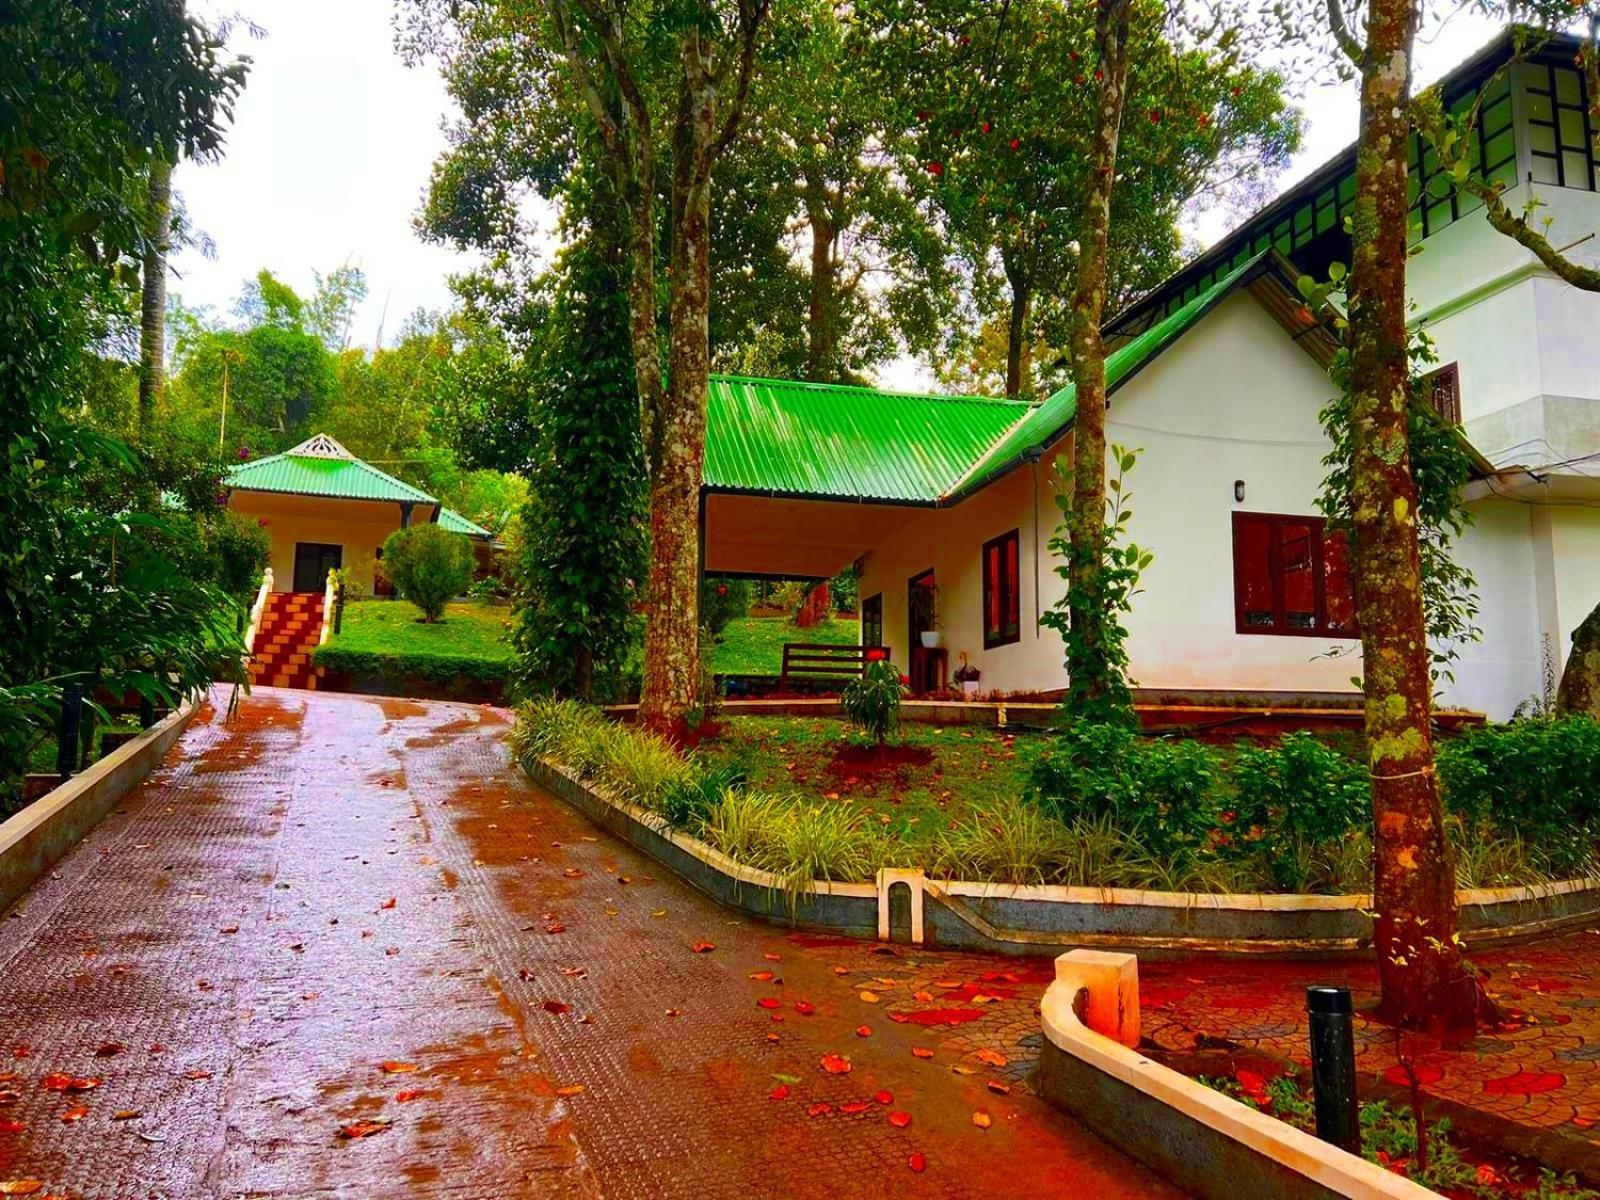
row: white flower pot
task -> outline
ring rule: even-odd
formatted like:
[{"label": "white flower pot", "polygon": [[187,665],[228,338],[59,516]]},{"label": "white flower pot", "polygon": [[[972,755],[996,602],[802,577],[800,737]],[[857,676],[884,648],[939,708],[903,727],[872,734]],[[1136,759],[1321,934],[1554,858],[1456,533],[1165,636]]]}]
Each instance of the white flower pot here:
[{"label": "white flower pot", "polygon": [[920,638],[922,646],[927,649],[932,649],[939,648],[942,643],[942,632],[937,630],[921,631]]},{"label": "white flower pot", "polygon": [[964,695],[970,698],[974,698],[978,696],[980,692],[980,681],[976,680],[964,680],[961,684],[962,690]]}]

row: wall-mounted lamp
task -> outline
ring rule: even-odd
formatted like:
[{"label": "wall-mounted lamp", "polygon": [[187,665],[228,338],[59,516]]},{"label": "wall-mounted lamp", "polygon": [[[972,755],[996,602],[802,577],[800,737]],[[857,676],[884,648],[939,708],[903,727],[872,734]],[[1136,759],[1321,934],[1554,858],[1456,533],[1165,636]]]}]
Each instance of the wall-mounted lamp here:
[{"label": "wall-mounted lamp", "polygon": [[1241,503],[1245,500],[1246,486],[1244,480],[1239,479],[1234,482],[1233,489],[1235,501]]}]

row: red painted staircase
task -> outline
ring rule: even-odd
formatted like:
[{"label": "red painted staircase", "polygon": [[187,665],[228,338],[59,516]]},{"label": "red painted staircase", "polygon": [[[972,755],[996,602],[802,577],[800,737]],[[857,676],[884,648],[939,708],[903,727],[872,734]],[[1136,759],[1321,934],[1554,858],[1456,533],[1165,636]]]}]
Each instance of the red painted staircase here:
[{"label": "red painted staircase", "polygon": [[252,647],[251,682],[258,685],[308,689],[315,689],[316,682],[311,656],[318,643],[323,617],[323,593],[274,592],[269,595]]}]

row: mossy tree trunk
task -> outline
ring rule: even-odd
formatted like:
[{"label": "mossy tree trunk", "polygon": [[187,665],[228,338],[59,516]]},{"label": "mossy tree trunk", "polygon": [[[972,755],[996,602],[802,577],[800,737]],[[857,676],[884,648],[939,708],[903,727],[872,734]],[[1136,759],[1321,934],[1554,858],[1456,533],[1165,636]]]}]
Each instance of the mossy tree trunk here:
[{"label": "mossy tree trunk", "polygon": [[1564,715],[1588,715],[1600,721],[1600,607],[1596,607],[1572,634],[1572,644],[1568,660],[1562,675],[1557,695],[1557,710]]},{"label": "mossy tree trunk", "polygon": [[[1454,864],[1445,831],[1431,732],[1431,660],[1425,630],[1416,517],[1417,494],[1408,451],[1407,416],[1411,385],[1406,319],[1409,99],[1412,47],[1419,15],[1415,0],[1373,0],[1368,9],[1366,46],[1360,50],[1361,110],[1349,299],[1352,411],[1352,494],[1356,600],[1364,659],[1364,688],[1375,828],[1375,938],[1385,1019],[1455,1038],[1470,1032],[1476,1021],[1476,987],[1465,967],[1457,934]],[[1345,44],[1350,35],[1335,25]]]},{"label": "mossy tree trunk", "polygon": [[141,279],[140,367],[138,383],[138,436],[146,444],[153,435],[156,409],[164,388],[164,357],[167,260],[171,236],[171,187],[172,165],[160,156],[152,160],[148,189],[151,238],[143,256]]},{"label": "mossy tree trunk", "polygon": [[1106,388],[1105,353],[1100,333],[1106,297],[1112,195],[1115,181],[1119,134],[1126,94],[1131,0],[1098,0],[1095,32],[1098,61],[1096,72],[1098,123],[1091,151],[1081,222],[1081,237],[1069,330],[1069,358],[1076,391],[1076,412],[1073,425],[1072,511],[1066,516],[1071,551],[1067,609],[1072,633],[1067,643],[1071,702],[1091,707],[1109,691],[1106,622],[1110,618],[1100,600],[1104,590],[1098,585],[1105,569],[1106,449]]}]

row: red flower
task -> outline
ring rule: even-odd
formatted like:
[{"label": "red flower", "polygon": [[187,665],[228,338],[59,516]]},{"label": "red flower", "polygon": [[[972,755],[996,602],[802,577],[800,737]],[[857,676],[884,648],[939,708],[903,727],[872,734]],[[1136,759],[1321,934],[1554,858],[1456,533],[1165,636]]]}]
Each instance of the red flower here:
[{"label": "red flower", "polygon": [[41,172],[45,170],[49,163],[48,157],[32,146],[23,148],[21,155],[25,163],[34,170]]},{"label": "red flower", "polygon": [[942,163],[938,162],[931,162],[927,165],[927,169],[931,175],[937,177],[942,175],[944,169]]},{"label": "red flower", "polygon": [[1159,123],[1162,116],[1161,110],[1157,109],[1150,109],[1148,115],[1149,119],[1151,123]]},{"label": "red flower", "polygon": [[1009,144],[1011,150],[1016,151],[1020,146],[1020,139],[1014,138]]},{"label": "red flower", "polygon": [[717,586],[717,594],[720,596],[726,596],[728,593],[728,589],[727,585],[723,584]]},{"label": "red flower", "polygon": [[888,651],[881,647],[872,647],[867,649],[865,656],[866,662],[875,662],[886,661],[888,657]]},{"label": "red flower", "polygon": [[988,121],[984,121],[981,125],[981,130],[985,135],[991,131],[991,125]]},{"label": "red flower", "polygon": [[903,673],[899,676],[899,680],[902,685],[909,686],[910,681],[908,675]]}]

